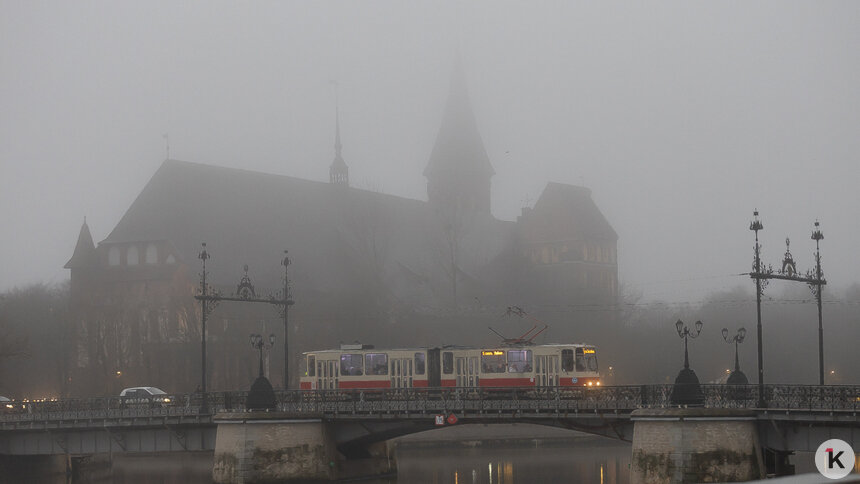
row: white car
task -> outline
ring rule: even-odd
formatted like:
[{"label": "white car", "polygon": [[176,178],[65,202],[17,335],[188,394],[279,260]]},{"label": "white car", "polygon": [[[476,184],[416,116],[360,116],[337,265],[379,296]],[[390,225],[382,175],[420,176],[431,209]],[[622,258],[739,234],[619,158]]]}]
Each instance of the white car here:
[{"label": "white car", "polygon": [[8,398],[0,395],[0,411],[10,411],[16,409],[16,405],[19,409],[23,408],[20,404],[16,404],[15,402]]},{"label": "white car", "polygon": [[124,389],[120,394],[123,403],[130,404],[137,404],[158,403],[164,405],[171,403],[172,399],[161,389],[154,387],[133,387]]}]

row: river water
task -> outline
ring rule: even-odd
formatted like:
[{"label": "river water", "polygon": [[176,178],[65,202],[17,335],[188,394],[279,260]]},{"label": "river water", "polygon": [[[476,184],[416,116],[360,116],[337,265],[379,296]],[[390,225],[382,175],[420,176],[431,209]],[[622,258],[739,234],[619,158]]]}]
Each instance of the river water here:
[{"label": "river water", "polygon": [[[375,484],[516,484],[549,483],[625,484],[629,482],[631,451],[630,444],[619,441],[560,429],[521,424],[517,425],[470,425],[412,435],[399,440],[396,449],[397,477],[360,481]],[[82,463],[73,479],[58,475],[27,479],[19,482],[42,482],[50,484],[211,484],[212,452],[152,455],[128,454],[90,460]]]}]

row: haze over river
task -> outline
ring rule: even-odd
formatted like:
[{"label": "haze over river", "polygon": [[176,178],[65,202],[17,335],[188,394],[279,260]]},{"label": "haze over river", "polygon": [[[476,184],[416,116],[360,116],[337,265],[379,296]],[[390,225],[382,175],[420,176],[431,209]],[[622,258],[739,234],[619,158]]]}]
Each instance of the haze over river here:
[{"label": "haze over river", "polygon": [[[631,450],[629,443],[560,429],[522,424],[508,425],[463,425],[404,437],[399,441],[396,453],[398,468],[397,477],[360,481],[377,484],[468,484],[583,483],[624,484],[629,482]],[[211,484],[212,452],[152,455],[130,454],[112,456],[112,467],[105,458],[83,463],[76,475],[68,479],[65,475],[43,476],[22,476],[20,482],[43,482],[51,484]]]}]

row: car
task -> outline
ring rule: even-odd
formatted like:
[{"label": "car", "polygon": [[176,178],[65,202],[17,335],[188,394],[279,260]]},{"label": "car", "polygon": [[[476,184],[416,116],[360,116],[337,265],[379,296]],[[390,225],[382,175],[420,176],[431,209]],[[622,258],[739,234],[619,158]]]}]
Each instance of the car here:
[{"label": "car", "polygon": [[120,394],[120,398],[124,404],[131,404],[135,405],[156,403],[165,406],[171,403],[172,399],[167,393],[160,389],[155,387],[133,387],[124,389]]},{"label": "car", "polygon": [[0,411],[10,411],[23,408],[20,404],[17,404],[12,400],[4,396],[0,396]]}]

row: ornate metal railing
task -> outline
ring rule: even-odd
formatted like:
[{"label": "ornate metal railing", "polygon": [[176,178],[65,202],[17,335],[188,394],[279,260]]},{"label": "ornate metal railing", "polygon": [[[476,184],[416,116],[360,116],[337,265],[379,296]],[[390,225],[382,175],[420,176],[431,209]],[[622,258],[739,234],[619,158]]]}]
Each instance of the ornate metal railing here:
[{"label": "ornate metal railing", "polygon": [[[672,385],[640,385],[634,386],[518,388],[474,388],[284,391],[276,391],[277,410],[301,416],[317,416],[331,418],[359,415],[390,415],[406,417],[443,412],[507,416],[575,414],[582,412],[624,414],[640,408],[672,408]],[[112,419],[176,418],[190,422],[200,421],[200,417],[222,412],[244,412],[247,392],[214,392],[207,395],[208,411],[202,411],[202,394],[171,395],[169,402],[132,400],[114,397],[33,402],[12,402],[0,409],[0,422]],[[860,386],[765,385],[763,399],[766,409],[804,411],[860,411]],[[701,385],[703,398],[702,407],[709,408],[760,409],[758,386]]]}]

